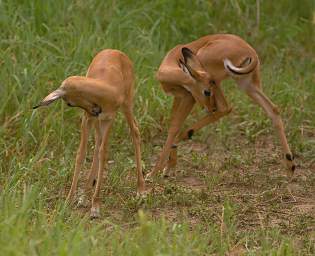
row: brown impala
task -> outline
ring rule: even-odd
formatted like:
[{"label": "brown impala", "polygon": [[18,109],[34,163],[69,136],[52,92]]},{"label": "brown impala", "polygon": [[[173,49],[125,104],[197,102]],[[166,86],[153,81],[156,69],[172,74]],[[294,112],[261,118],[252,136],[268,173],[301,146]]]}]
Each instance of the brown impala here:
[{"label": "brown impala", "polygon": [[[146,178],[150,179],[159,171],[165,169],[165,175],[172,168],[176,166],[177,158],[177,144],[180,140],[189,138],[198,130],[207,125],[216,121],[232,111],[225,98],[221,87],[221,83],[224,79],[231,78],[236,81],[239,88],[243,91],[256,103],[261,107],[272,121],[278,134],[284,155],[287,167],[292,174],[295,168],[294,160],[285,135],[283,123],[277,108],[263,92],[261,87],[259,59],[256,52],[251,46],[238,36],[229,34],[217,34],[215,35],[209,35],[187,44],[177,46],[169,51],[160,66],[157,74],[157,78],[166,94],[174,96],[170,125],[167,139],[159,158],[155,166],[151,172],[147,174]],[[208,114],[185,131],[179,135],[180,128],[191,111],[196,102],[197,102],[207,110]]]}]

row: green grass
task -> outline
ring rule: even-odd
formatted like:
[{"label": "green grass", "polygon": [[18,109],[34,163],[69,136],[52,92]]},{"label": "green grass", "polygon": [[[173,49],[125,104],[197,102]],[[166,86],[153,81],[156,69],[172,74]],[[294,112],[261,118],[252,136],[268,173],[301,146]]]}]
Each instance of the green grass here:
[{"label": "green grass", "polygon": [[[256,0],[201,1],[113,1],[39,1],[0,1],[0,191],[0,255],[223,255],[229,253],[255,255],[315,255],[315,200],[314,195],[315,171],[315,75],[315,7],[313,1],[261,1],[261,21],[258,30],[256,26]],[[70,185],[79,134],[81,110],[68,108],[61,102],[40,111],[33,111],[32,106],[54,89],[69,75],[83,75],[94,55],[103,48],[117,48],[127,53],[134,62],[137,78],[137,89],[135,111],[141,130],[143,142],[143,159],[146,171],[150,169],[166,137],[172,99],[163,93],[154,77],[161,60],[168,50],[178,43],[189,42],[201,36],[214,33],[236,33],[253,45],[261,57],[263,89],[280,108],[291,147],[296,156],[298,167],[295,179],[289,182],[281,166],[279,145],[273,134],[271,123],[260,110],[228,81],[223,85],[227,97],[234,109],[231,115],[198,133],[193,141],[183,143],[179,150],[180,159],[177,178],[171,181],[158,180],[146,201],[140,203],[135,197],[135,175],[132,145],[127,126],[121,114],[116,120],[111,134],[110,157],[114,162],[110,167],[108,179],[104,185],[103,195],[102,219],[95,221],[88,220],[88,208],[65,207],[64,201]],[[185,125],[202,116],[197,107]],[[197,143],[206,147],[197,151]],[[92,160],[90,152],[87,164]]]}]

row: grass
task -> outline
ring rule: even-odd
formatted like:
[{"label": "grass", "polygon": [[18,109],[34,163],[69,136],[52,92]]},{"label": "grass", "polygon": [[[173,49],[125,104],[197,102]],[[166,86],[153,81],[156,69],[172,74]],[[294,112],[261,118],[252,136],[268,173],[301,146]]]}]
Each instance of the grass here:
[{"label": "grass", "polygon": [[[314,18],[315,7],[312,1],[261,1],[261,21],[258,29],[256,25],[256,0],[205,1],[96,1],[92,0],[60,1],[0,1],[0,125],[0,243],[2,255],[217,255],[315,255],[315,200],[314,196],[315,176],[315,112],[314,108],[315,88]],[[80,110],[67,108],[61,102],[38,112],[32,111],[32,106],[58,86],[66,76],[84,74],[95,53],[104,48],[117,48],[127,53],[134,62],[137,76],[137,88],[135,111],[141,130],[143,142],[143,159],[146,171],[150,170],[165,139],[172,99],[164,94],[153,76],[166,52],[178,43],[188,42],[206,34],[227,32],[240,35],[256,48],[262,60],[262,75],[264,92],[280,107],[289,141],[297,160],[297,173],[293,180],[289,181],[281,164],[279,147],[269,120],[230,82],[224,83],[224,90],[234,109],[231,115],[198,133],[192,141],[184,142],[179,148],[180,161],[175,180],[157,180],[148,199],[140,203],[135,197],[135,174],[132,148],[127,127],[121,115],[116,120],[111,136],[110,159],[113,160],[103,192],[102,219],[95,221],[88,220],[88,208],[66,207],[63,202],[69,188],[79,136]],[[197,107],[186,123],[191,123],[202,115]],[[86,164],[92,162],[90,153]]]}]

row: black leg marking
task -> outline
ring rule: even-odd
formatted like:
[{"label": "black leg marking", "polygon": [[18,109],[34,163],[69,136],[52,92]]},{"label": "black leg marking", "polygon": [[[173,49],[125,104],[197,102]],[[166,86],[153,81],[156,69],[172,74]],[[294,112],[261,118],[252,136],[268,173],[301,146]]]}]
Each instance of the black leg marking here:
[{"label": "black leg marking", "polygon": [[294,157],[293,155],[287,153],[286,155],[285,155],[287,160],[292,161],[293,161]]},{"label": "black leg marking", "polygon": [[188,135],[187,133],[189,139],[191,139],[194,133],[194,130],[192,129],[188,131]]},{"label": "black leg marking", "polygon": [[97,181],[96,180],[95,178],[93,181],[93,188],[95,186]]},{"label": "black leg marking", "polygon": [[293,171],[295,171],[296,166],[294,164],[291,169]]}]

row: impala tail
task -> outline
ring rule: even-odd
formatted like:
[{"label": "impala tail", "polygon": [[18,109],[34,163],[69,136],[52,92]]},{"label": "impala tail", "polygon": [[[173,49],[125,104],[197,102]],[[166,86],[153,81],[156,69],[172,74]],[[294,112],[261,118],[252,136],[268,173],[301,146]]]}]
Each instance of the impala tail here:
[{"label": "impala tail", "polygon": [[250,73],[254,71],[258,63],[258,59],[257,58],[247,57],[242,62],[239,67],[236,66],[228,59],[227,58],[223,60],[225,69],[229,72],[228,73],[232,75],[233,76],[245,75]]}]

